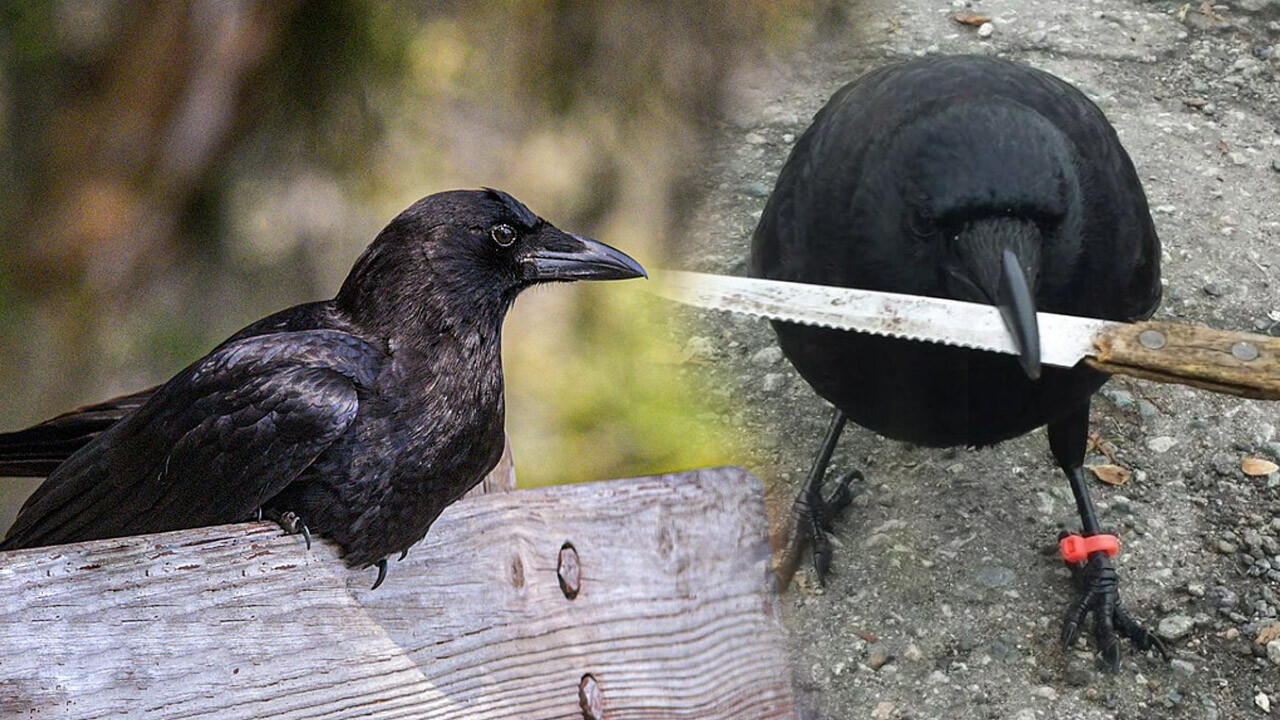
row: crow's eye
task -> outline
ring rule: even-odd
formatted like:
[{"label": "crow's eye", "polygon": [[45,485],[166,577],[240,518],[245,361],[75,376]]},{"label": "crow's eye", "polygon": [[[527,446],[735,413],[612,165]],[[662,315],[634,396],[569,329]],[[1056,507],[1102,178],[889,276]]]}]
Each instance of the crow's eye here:
[{"label": "crow's eye", "polygon": [[505,223],[496,225],[491,229],[490,234],[493,240],[499,245],[503,247],[509,246],[517,239],[517,231],[511,226]]},{"label": "crow's eye", "polygon": [[917,208],[912,208],[908,217],[908,223],[911,230],[915,235],[922,238],[926,238],[932,235],[936,232],[936,228],[931,217],[921,210]]}]

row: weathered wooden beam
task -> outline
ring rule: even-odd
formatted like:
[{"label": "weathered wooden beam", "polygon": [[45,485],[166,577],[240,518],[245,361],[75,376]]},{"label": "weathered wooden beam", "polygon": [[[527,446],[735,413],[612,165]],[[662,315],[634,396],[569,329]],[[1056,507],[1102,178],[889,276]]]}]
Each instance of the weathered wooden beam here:
[{"label": "weathered wooden beam", "polygon": [[326,542],[307,552],[298,536],[282,536],[275,525],[260,522],[0,554],[0,717],[67,718],[132,717],[159,718],[498,718],[737,719],[794,718],[796,714],[775,604],[760,482],[741,469],[719,468],[675,475],[498,493],[465,499],[448,510],[406,561],[393,565],[385,585],[371,593],[372,572],[349,571]]}]

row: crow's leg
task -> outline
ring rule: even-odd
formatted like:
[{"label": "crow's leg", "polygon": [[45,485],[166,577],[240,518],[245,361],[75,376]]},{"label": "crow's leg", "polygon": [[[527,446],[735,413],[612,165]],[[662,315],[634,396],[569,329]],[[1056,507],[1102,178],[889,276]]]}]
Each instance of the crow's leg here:
[{"label": "crow's leg", "polygon": [[820,581],[824,579],[829,569],[832,553],[831,543],[828,534],[835,516],[852,502],[851,482],[862,479],[862,474],[855,470],[844,475],[831,495],[824,498],[822,493],[823,481],[833,452],[847,419],[843,412],[836,408],[817,456],[793,506],[793,527],[778,568],[778,575],[781,587],[784,591],[798,568],[805,544],[812,543],[814,564]]},{"label": "crow's leg", "polygon": [[260,518],[263,513],[269,518],[279,524],[285,533],[292,535],[297,534],[302,534],[307,548],[310,551],[312,544],[311,534],[308,527],[297,514],[291,511],[281,512],[268,509],[264,512],[260,508]]},{"label": "crow's leg", "polygon": [[[1161,640],[1144,628],[1124,610],[1119,595],[1119,577],[1106,550],[1094,550],[1082,559],[1069,563],[1077,595],[1068,612],[1062,631],[1064,649],[1069,648],[1080,635],[1086,617],[1093,616],[1093,631],[1101,658],[1110,670],[1118,670],[1121,657],[1119,637],[1129,638],[1142,651],[1157,649],[1166,659],[1169,655]],[[1083,462],[1087,445],[1089,404],[1087,400],[1064,418],[1048,426],[1049,443],[1055,458],[1069,480],[1082,522],[1084,539],[1103,534],[1084,479]]]}]

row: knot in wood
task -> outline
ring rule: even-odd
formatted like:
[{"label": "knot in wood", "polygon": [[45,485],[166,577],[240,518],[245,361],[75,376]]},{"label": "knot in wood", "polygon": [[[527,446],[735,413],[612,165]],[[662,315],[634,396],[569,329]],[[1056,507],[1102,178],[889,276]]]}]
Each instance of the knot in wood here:
[{"label": "knot in wood", "polygon": [[560,587],[566,598],[570,600],[574,600],[580,591],[581,573],[579,559],[574,547],[570,542],[565,542],[559,552],[557,571]]},{"label": "knot in wood", "polygon": [[599,684],[591,674],[587,674],[582,677],[579,687],[579,700],[584,720],[604,720],[604,709],[603,696]]}]

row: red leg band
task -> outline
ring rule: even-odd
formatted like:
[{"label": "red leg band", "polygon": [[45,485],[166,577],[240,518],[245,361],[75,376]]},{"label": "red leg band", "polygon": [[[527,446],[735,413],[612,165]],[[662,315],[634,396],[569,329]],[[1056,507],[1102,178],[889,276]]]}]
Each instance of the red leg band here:
[{"label": "red leg band", "polygon": [[1069,563],[1076,563],[1086,560],[1090,554],[1100,551],[1105,552],[1108,557],[1116,555],[1120,550],[1120,544],[1117,536],[1105,534],[1099,534],[1093,536],[1067,535],[1060,540],[1059,547],[1062,558]]}]

